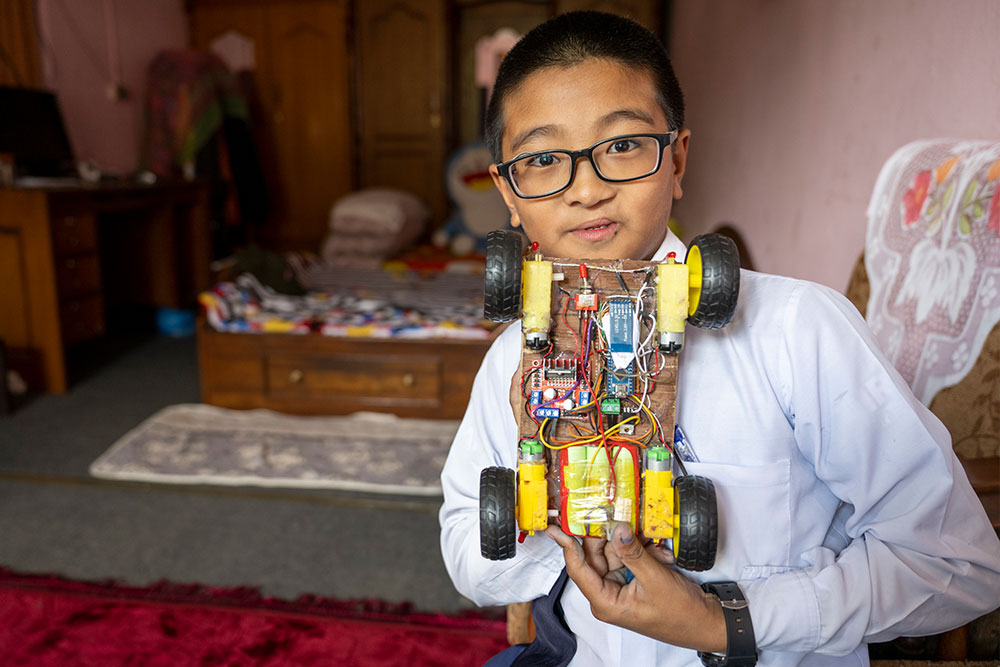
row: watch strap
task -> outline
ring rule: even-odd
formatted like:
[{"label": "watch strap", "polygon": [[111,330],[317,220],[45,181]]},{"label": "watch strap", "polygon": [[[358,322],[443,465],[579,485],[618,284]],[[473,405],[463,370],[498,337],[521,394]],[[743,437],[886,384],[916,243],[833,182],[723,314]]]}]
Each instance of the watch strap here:
[{"label": "watch strap", "polygon": [[727,634],[727,653],[723,655],[698,651],[698,655],[705,667],[753,667],[757,661],[757,654],[755,638],[747,601],[737,583],[732,581],[723,582],[707,582],[701,585],[702,589],[718,597],[722,605]]}]

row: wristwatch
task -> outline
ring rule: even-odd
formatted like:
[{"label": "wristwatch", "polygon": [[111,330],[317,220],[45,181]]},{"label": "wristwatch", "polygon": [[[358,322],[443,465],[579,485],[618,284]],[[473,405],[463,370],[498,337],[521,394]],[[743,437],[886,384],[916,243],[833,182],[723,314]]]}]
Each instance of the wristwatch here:
[{"label": "wristwatch", "polygon": [[732,581],[708,582],[701,585],[702,589],[718,597],[722,606],[727,630],[727,652],[723,655],[698,651],[698,655],[705,667],[753,667],[757,661],[756,643],[747,601],[737,583]]}]

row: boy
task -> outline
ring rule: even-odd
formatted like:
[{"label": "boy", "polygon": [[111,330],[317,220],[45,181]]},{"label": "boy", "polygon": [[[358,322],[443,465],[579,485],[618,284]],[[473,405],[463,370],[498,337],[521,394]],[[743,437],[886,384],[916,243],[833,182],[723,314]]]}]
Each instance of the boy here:
[{"label": "boy", "polygon": [[[948,433],[887,365],[856,311],[835,291],[802,281],[742,271],[739,304],[731,325],[716,332],[689,327],[679,375],[677,416],[699,460],[685,463],[688,473],[712,478],[718,494],[720,543],[714,568],[704,573],[681,572],[669,566],[670,555],[657,547],[640,545],[626,524],[616,526],[609,541],[586,538],[583,544],[554,527],[519,544],[515,558],[494,562],[481,557],[479,545],[479,471],[489,466],[516,468],[517,429],[510,406],[522,341],[519,325],[509,326],[486,355],[442,476],[445,500],[440,515],[444,561],[458,590],[481,606],[534,599],[539,640],[518,657],[519,647],[502,655],[518,664],[637,665],[868,664],[866,643],[904,635],[934,634],[956,627],[996,607],[1000,599],[1000,544],[952,451]],[[684,127],[682,96],[664,49],[650,33],[631,21],[606,14],[582,12],[563,15],[533,30],[504,58],[487,115],[487,140],[497,164],[490,169],[517,226],[550,257],[659,259],[686,249],[666,227],[673,200],[680,197],[690,135]],[[604,154],[635,150],[655,140],[663,158],[655,165],[613,182],[599,172]],[[554,151],[588,149],[573,161]],[[545,178],[529,177],[537,167],[547,169]]]}]

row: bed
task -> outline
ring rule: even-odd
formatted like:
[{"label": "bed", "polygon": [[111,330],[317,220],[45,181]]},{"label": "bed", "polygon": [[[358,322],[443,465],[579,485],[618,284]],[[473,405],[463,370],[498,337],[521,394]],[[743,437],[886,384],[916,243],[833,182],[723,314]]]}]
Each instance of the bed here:
[{"label": "bed", "polygon": [[296,264],[296,274],[309,291],[301,296],[280,295],[246,273],[201,295],[202,314],[197,329],[201,396],[203,403],[236,409],[267,408],[293,414],[344,414],[360,411],[390,412],[403,417],[458,419],[463,415],[481,359],[498,332],[491,324],[482,320],[482,277],[476,271],[420,273],[406,270],[356,269],[337,268],[319,261]]}]

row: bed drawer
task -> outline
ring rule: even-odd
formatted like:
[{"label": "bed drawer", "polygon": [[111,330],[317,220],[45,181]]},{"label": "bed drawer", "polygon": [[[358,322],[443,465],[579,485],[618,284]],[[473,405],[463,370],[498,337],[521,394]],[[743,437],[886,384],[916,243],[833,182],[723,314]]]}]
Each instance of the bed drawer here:
[{"label": "bed drawer", "polygon": [[351,354],[325,357],[309,356],[291,356],[270,358],[267,363],[267,380],[271,395],[278,397],[302,397],[333,401],[341,399],[403,404],[435,406],[440,405],[441,383],[440,359],[435,356],[401,356]]},{"label": "bed drawer", "polygon": [[238,409],[265,408],[293,414],[330,415],[366,411],[389,412],[402,417],[460,419],[467,404],[475,375],[491,341],[360,339],[337,338],[317,335],[257,334],[220,333],[212,330],[202,321],[197,329],[202,401],[209,404]]}]

